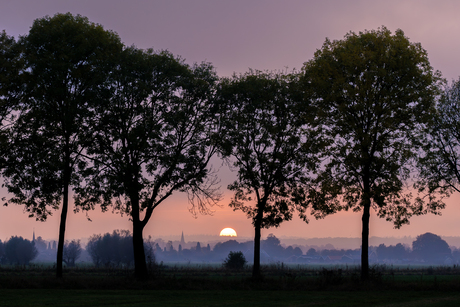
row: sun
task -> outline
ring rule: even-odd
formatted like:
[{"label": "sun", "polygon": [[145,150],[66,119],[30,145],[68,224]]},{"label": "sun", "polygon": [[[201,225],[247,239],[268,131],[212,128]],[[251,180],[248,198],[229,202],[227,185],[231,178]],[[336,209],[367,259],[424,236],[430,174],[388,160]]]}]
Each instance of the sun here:
[{"label": "sun", "polygon": [[220,236],[235,237],[237,237],[237,234],[235,230],[231,228],[225,228],[220,232]]}]

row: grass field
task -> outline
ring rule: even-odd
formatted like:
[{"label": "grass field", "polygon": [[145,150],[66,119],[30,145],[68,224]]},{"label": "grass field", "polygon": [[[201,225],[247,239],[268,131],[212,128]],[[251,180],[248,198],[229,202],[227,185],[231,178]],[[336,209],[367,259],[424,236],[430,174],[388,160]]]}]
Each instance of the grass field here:
[{"label": "grass field", "polygon": [[205,291],[144,290],[76,290],[36,289],[28,290],[24,289],[14,290],[0,290],[0,306],[34,306],[38,307],[53,306],[235,306],[239,307],[248,306],[374,306],[460,306],[460,294],[455,292],[431,291],[293,291],[227,290]]},{"label": "grass field", "polygon": [[142,282],[134,280],[131,270],[80,268],[65,270],[63,279],[56,279],[52,267],[0,267],[0,306],[201,306],[391,306],[460,306],[460,269],[456,267],[423,268],[387,267],[373,267],[371,271],[371,280],[363,283],[359,278],[359,270],[355,267],[300,267],[268,266],[263,268],[264,279],[256,281],[250,279],[250,269],[237,272],[228,271],[214,266],[165,266],[156,268],[149,280]]}]

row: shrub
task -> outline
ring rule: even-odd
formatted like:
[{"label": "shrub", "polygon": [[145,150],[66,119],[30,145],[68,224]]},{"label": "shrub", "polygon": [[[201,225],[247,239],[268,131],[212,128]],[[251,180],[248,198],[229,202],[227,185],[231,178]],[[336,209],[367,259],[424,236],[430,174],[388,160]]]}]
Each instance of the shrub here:
[{"label": "shrub", "polygon": [[243,269],[245,265],[247,262],[242,252],[241,251],[235,252],[230,251],[230,252],[223,264],[225,268],[234,270],[238,270]]}]

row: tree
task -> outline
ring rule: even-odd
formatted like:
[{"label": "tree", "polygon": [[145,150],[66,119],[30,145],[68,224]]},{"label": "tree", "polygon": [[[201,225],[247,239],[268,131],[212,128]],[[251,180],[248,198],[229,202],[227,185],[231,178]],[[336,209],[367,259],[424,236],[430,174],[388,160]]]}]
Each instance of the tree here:
[{"label": "tree", "polygon": [[0,130],[0,168],[4,168],[4,157],[9,151],[10,142],[7,141],[7,129],[13,124],[15,117],[14,113],[12,111],[17,110],[18,102],[18,95],[21,89],[20,76],[20,72],[23,68],[23,61],[20,55],[20,46],[13,37],[8,36],[4,30],[0,34],[0,121],[1,125]]},{"label": "tree", "polygon": [[266,252],[272,257],[283,257],[284,252],[284,248],[281,246],[280,241],[277,237],[272,234],[269,234],[266,239],[261,242],[261,248]]},{"label": "tree", "polygon": [[320,143],[317,132],[309,128],[308,121],[309,108],[307,104],[300,105],[297,99],[297,73],[289,74],[269,72],[251,71],[246,74],[223,79],[220,83],[217,95],[222,109],[224,132],[220,138],[223,157],[229,157],[229,163],[237,172],[237,180],[227,188],[235,193],[229,205],[235,210],[241,210],[251,219],[255,229],[253,277],[260,278],[260,241],[262,228],[278,227],[282,221],[291,220],[295,208],[299,209],[301,216],[306,220],[305,209],[308,205],[306,198],[306,186],[308,179],[308,172],[316,167],[318,160],[315,155]]},{"label": "tree", "polygon": [[92,168],[87,171],[84,186],[80,189],[77,201],[79,205],[92,207],[100,203],[104,211],[110,206],[128,215],[133,224],[133,238],[135,274],[138,279],[148,278],[143,239],[143,229],[149,221],[154,210],[175,192],[188,192],[192,213],[207,213],[209,209],[220,197],[216,190],[207,164],[216,151],[213,142],[213,133],[217,122],[214,105],[211,99],[213,85],[217,78],[211,65],[207,63],[191,66],[166,51],[155,53],[151,50],[144,51],[131,47],[124,50],[119,60],[117,69],[112,73],[111,86],[112,95],[107,104],[101,105],[93,119],[94,125],[89,131],[88,139],[94,140],[87,153],[92,159]]},{"label": "tree", "polygon": [[303,80],[307,99],[313,98],[319,110],[318,120],[323,126],[325,132],[324,137],[330,139],[330,144],[325,151],[327,158],[324,163],[324,167],[318,177],[321,187],[317,201],[346,210],[362,211],[362,238],[361,277],[367,280],[369,276],[368,247],[370,208],[375,210],[378,216],[394,222],[397,228],[409,221],[410,216],[431,212],[435,213],[444,205],[432,198],[412,197],[408,185],[418,151],[421,132],[432,111],[440,80],[439,73],[433,71],[429,63],[426,51],[417,43],[411,43],[401,30],[397,30],[393,36],[386,27],[357,34],[349,32],[343,40],[326,40],[321,49],[316,52],[313,59],[305,63]]},{"label": "tree", "polygon": [[13,236],[4,244],[4,250],[5,256],[8,262],[12,264],[24,265],[28,265],[30,261],[34,259],[38,254],[38,252],[32,242],[28,240],[21,237]]},{"label": "tree", "polygon": [[443,259],[443,256],[451,256],[451,251],[447,242],[437,235],[428,232],[424,234],[417,236],[416,240],[412,242],[412,248],[414,252],[426,262],[433,263],[441,263]]},{"label": "tree", "polygon": [[[88,242],[86,248],[95,266],[98,267],[102,265],[106,267],[116,266],[117,267],[121,266],[130,267],[134,260],[134,255],[132,241],[132,234],[126,230],[114,230],[112,234],[107,233],[103,235],[93,235]],[[151,254],[147,255],[153,259]]]},{"label": "tree", "polygon": [[244,268],[244,266],[247,262],[242,252],[240,251],[234,252],[230,251],[227,258],[225,260],[223,264],[225,268],[232,270],[240,270]]},{"label": "tree", "polygon": [[3,264],[5,261],[4,244],[0,239],[0,264]]},{"label": "tree", "polygon": [[315,250],[317,249],[311,248],[307,251],[306,256],[312,257],[317,256],[319,255],[317,251]]},{"label": "tree", "polygon": [[80,240],[72,240],[71,242],[67,242],[64,246],[63,257],[63,261],[70,267],[74,267],[75,265],[75,261],[80,257],[82,249],[81,248],[80,244]]},{"label": "tree", "polygon": [[460,133],[460,79],[446,87],[437,103],[435,112],[426,131],[425,142],[424,146],[425,148],[424,154],[419,161],[419,166],[421,171],[419,184],[421,190],[427,189],[429,193],[439,192],[440,194],[449,196],[453,191],[460,192]]},{"label": "tree", "polygon": [[89,140],[83,138],[82,132],[87,131],[93,116],[94,105],[103,99],[102,90],[110,70],[109,59],[121,49],[121,44],[117,35],[102,28],[102,26],[91,23],[84,17],[67,13],[35,20],[27,36],[23,37],[20,42],[23,49],[20,57],[24,59],[23,80],[23,88],[20,94],[20,112],[10,135],[11,148],[9,152],[6,170],[2,174],[7,178],[5,185],[14,196],[8,203],[24,204],[30,215],[44,221],[53,209],[61,208],[56,273],[57,277],[62,277],[62,268],[66,221],[69,204],[69,195],[71,188],[79,185],[82,180],[77,168],[84,167],[86,162],[82,155]]}]

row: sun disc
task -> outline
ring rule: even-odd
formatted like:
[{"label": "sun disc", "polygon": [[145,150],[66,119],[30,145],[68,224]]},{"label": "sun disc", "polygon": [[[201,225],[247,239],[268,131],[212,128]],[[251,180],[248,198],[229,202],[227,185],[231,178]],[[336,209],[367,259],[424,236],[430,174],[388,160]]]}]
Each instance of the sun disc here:
[{"label": "sun disc", "polygon": [[233,237],[237,237],[237,234],[235,230],[231,228],[225,228],[220,232],[220,236],[226,236]]}]

